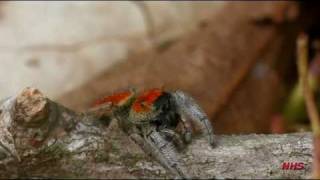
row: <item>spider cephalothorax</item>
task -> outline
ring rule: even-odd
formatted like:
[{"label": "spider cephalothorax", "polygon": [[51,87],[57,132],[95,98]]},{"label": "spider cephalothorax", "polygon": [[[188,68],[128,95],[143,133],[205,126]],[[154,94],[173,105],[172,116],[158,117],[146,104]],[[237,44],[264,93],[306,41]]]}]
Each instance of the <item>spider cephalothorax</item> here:
[{"label": "spider cephalothorax", "polygon": [[[144,151],[156,158],[163,165],[173,173],[182,177],[187,177],[187,173],[183,168],[179,161],[178,151],[177,146],[181,148],[191,141],[193,125],[201,126],[200,130],[208,135],[210,145],[214,145],[214,139],[211,125],[206,115],[192,98],[181,91],[167,92],[160,89],[151,89],[138,93],[132,90],[116,93],[98,101],[95,106],[98,107],[107,104],[111,109],[109,113],[105,113],[103,117],[114,118],[118,120],[119,125],[127,134],[131,138],[142,147]],[[177,130],[179,125],[183,129],[179,131]]]}]

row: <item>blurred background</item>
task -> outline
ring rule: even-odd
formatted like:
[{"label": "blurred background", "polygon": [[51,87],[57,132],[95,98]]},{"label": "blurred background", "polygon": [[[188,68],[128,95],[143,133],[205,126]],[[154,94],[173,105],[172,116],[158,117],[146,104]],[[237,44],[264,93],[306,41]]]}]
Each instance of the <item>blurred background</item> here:
[{"label": "blurred background", "polygon": [[207,112],[217,133],[280,133],[310,130],[296,71],[296,38],[299,33],[304,32],[309,36],[310,72],[314,81],[313,90],[317,93],[317,76],[320,72],[319,39],[319,21],[320,15],[316,3],[276,1],[252,2],[231,2],[227,1],[213,2],[205,1],[167,2],[163,1],[157,2],[129,1],[89,2],[0,2],[0,97],[6,97],[14,94],[29,86],[38,88],[50,98],[70,108],[81,111],[90,107],[95,100],[121,89],[132,87],[140,89],[155,87],[163,87],[168,90],[182,89],[192,95]]}]

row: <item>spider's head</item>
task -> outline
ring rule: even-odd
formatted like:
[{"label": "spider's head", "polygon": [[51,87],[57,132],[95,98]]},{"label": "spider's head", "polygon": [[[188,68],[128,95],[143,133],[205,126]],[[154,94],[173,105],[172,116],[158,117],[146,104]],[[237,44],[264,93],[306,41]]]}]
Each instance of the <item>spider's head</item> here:
[{"label": "spider's head", "polygon": [[164,92],[160,89],[156,88],[152,89],[141,92],[134,101],[131,107],[130,113],[129,116],[129,120],[136,123],[141,123],[146,122],[151,119],[157,114],[157,110],[156,103],[160,96],[162,96]]},{"label": "spider's head", "polygon": [[160,89],[156,88],[155,89],[151,89],[143,92],[140,94],[139,95],[133,103],[132,108],[133,111],[137,113],[146,113],[152,111],[154,105],[156,101],[163,93],[164,92]]}]

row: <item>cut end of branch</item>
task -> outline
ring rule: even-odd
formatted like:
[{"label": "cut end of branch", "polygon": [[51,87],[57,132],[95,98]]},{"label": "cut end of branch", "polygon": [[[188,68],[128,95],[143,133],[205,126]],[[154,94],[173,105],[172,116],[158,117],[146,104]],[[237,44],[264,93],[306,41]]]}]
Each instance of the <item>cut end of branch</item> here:
[{"label": "cut end of branch", "polygon": [[47,119],[49,111],[49,103],[47,98],[37,89],[28,87],[29,88],[26,88],[18,95],[16,99],[15,110],[15,121],[21,124],[28,126],[34,126],[38,124]]}]

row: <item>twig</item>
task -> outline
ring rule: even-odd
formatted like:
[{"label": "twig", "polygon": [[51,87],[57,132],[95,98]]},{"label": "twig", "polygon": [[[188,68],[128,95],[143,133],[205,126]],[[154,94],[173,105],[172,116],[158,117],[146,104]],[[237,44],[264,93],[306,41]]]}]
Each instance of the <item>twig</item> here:
[{"label": "twig", "polygon": [[305,98],[305,102],[309,118],[311,122],[311,127],[313,132],[314,144],[314,150],[313,173],[313,177],[319,179],[320,177],[320,135],[319,114],[314,99],[314,95],[310,88],[309,83],[310,80],[308,70],[308,38],[305,34],[301,34],[298,38],[297,43],[297,53],[298,57],[297,62],[299,74],[299,83],[302,85],[304,98]]}]

